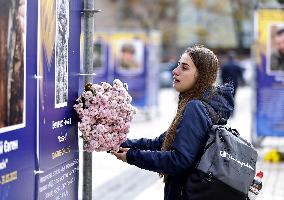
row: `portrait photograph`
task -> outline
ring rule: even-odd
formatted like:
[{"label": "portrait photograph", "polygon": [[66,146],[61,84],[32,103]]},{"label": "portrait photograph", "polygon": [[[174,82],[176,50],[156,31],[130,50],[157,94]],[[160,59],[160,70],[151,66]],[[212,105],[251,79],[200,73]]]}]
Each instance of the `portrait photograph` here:
[{"label": "portrait photograph", "polygon": [[277,74],[284,74],[284,23],[273,23],[268,26],[268,30],[267,53],[267,74],[272,74],[270,75]]},{"label": "portrait photograph", "polygon": [[122,73],[140,73],[143,71],[143,67],[144,63],[143,64],[144,57],[144,53],[143,55],[144,49],[144,45],[142,40],[120,40],[118,43],[118,49],[117,56],[118,54],[116,65],[118,71]]},{"label": "portrait photograph", "polygon": [[[24,127],[25,125],[25,51],[25,40],[26,2],[25,0],[0,0],[0,133]],[[12,16],[11,13],[15,13]]]}]

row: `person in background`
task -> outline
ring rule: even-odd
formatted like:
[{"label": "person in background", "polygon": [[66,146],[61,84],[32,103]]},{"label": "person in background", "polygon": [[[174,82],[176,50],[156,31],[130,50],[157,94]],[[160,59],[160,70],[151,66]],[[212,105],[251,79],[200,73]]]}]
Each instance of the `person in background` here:
[{"label": "person in background", "polygon": [[223,84],[227,83],[231,83],[233,85],[234,89],[234,94],[233,92],[234,97],[235,97],[238,87],[241,83],[244,83],[243,72],[244,70],[239,64],[236,60],[235,57],[236,57],[235,52],[231,51],[232,52],[229,52],[227,56],[227,60],[221,67],[221,79]]},{"label": "person in background", "polygon": [[[215,86],[218,68],[219,66],[217,57],[212,51],[202,46],[193,46],[185,50],[173,72],[173,86],[175,90],[179,92],[179,99],[177,107],[177,112],[167,130],[158,137],[154,139],[148,139],[144,138],[131,140],[127,139],[121,146],[120,151],[113,151],[112,153],[118,159],[143,169],[158,172],[163,179],[165,184],[164,191],[164,200],[170,200],[191,199],[191,196],[185,196],[191,188],[187,188],[185,185],[187,174],[195,172],[194,168],[200,156],[204,150],[206,142],[208,138],[208,132],[213,124],[205,105],[209,105],[224,121],[228,120],[234,108],[233,101],[233,89],[231,85]],[[205,195],[202,199],[210,199],[210,194],[206,190],[198,192],[198,195]],[[224,195],[221,190],[216,198],[221,199],[231,199],[230,196]]]},{"label": "person in background", "polygon": [[271,53],[271,57],[270,68],[272,71],[284,71],[284,28],[280,29],[276,32],[275,40],[276,50]]}]

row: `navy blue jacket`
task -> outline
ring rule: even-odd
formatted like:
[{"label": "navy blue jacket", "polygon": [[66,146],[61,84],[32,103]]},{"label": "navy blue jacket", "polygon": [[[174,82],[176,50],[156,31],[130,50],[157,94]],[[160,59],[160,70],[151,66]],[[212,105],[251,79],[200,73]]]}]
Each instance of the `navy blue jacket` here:
[{"label": "navy blue jacket", "polygon": [[[170,151],[160,151],[165,137],[165,133],[154,139],[146,139],[144,138],[136,140],[128,140],[120,146],[130,148],[126,155],[127,162],[140,168],[160,173],[164,173],[170,175],[169,180],[166,182],[164,194],[165,200],[178,200],[181,192],[183,180],[186,175],[194,166],[202,152],[205,144],[208,137],[207,133],[212,126],[212,122],[204,105],[200,100],[193,100],[188,102],[184,110],[183,116],[176,130],[176,136],[174,140]],[[233,111],[233,89],[231,85],[226,85],[217,88],[217,92],[214,96],[210,98],[208,103],[212,106],[217,113],[221,114],[224,119],[227,120]],[[205,93],[203,98],[207,99],[207,94]]]}]

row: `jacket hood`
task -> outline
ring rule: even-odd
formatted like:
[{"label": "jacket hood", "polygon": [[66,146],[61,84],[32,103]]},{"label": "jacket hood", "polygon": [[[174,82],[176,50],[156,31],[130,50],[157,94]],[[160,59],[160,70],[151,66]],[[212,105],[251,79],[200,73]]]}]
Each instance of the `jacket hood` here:
[{"label": "jacket hood", "polygon": [[232,114],[234,109],[234,100],[233,93],[234,89],[232,85],[230,84],[224,84],[226,85],[217,86],[216,88],[216,92],[213,92],[213,96],[211,90],[213,89],[211,89],[205,93],[202,99],[211,106],[218,115],[222,118],[227,121]]}]

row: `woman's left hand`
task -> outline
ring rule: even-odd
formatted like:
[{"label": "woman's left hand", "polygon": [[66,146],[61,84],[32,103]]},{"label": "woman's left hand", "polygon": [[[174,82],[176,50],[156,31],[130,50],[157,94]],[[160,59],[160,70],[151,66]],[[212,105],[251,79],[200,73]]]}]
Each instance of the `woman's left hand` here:
[{"label": "woman's left hand", "polygon": [[115,152],[114,150],[112,153],[115,157],[116,155],[116,158],[124,162],[127,162],[126,157],[126,153],[128,152],[129,148],[121,148],[120,146],[119,151]]}]

